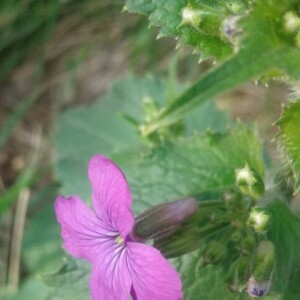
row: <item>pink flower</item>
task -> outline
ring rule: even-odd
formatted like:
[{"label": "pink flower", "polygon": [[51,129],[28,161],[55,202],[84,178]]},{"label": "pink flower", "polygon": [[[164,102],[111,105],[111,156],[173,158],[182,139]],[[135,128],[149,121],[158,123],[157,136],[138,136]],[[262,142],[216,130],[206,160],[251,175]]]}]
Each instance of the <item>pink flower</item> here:
[{"label": "pink flower", "polygon": [[88,172],[93,191],[92,197],[94,212],[80,199],[76,196],[65,197],[59,196],[54,204],[58,222],[63,226],[61,234],[64,240],[64,247],[73,257],[83,258],[91,262],[93,267],[90,279],[90,287],[93,300],[128,300],[130,293],[133,299],[144,300],[182,300],[182,285],[179,275],[173,267],[161,254],[158,250],[150,246],[133,241],[130,235],[134,225],[134,217],[131,211],[131,194],[125,177],[121,170],[109,159],[101,155],[96,155],[90,160]]}]

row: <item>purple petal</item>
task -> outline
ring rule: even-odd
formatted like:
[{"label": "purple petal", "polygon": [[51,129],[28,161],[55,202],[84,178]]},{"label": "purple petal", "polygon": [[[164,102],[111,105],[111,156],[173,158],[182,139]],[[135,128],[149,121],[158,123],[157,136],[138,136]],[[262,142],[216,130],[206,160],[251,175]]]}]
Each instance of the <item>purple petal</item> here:
[{"label": "purple petal", "polygon": [[128,300],[130,295],[130,291],[132,286],[132,282],[128,268],[127,263],[128,259],[128,255],[126,247],[122,246],[117,246],[114,241],[109,246],[107,243],[107,246],[101,254],[101,259],[93,266],[93,270],[90,279],[90,286],[92,298],[94,300]]},{"label": "purple petal", "polygon": [[180,277],[175,269],[161,254],[158,250],[150,246],[139,243],[129,242],[127,244],[129,259],[129,268],[132,279],[134,293],[131,294],[135,300],[179,300],[183,299],[182,292],[182,285]]},{"label": "purple petal", "polygon": [[124,238],[126,238],[127,234],[131,231],[134,223],[134,218],[131,212],[131,195],[127,181],[122,171],[109,159],[99,154],[92,157],[89,163],[89,177],[93,190],[93,205],[97,215],[105,222],[112,225],[115,229],[119,231]]},{"label": "purple petal", "polygon": [[58,223],[60,223],[62,227],[61,235],[62,235],[64,242],[64,247],[73,257],[83,258],[93,262],[100,252],[103,245],[112,239],[113,235],[117,235],[118,233],[97,218],[95,214],[82,200],[75,196],[72,196],[66,199],[62,196],[58,196],[55,202],[55,210]]}]

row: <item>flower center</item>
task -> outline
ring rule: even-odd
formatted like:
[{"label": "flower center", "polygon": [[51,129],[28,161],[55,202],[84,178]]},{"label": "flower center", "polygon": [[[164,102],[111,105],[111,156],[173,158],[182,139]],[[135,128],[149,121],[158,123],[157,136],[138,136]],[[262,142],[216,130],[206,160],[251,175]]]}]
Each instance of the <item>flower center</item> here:
[{"label": "flower center", "polygon": [[124,240],[122,236],[120,235],[118,235],[115,240],[116,244],[119,246],[124,244]]}]

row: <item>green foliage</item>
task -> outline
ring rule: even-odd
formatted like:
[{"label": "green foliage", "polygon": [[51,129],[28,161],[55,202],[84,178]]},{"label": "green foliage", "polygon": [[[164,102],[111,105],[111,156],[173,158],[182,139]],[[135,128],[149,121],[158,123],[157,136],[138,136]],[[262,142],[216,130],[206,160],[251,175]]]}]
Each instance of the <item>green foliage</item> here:
[{"label": "green foliage", "polygon": [[288,104],[283,110],[281,118],[278,120],[277,125],[279,126],[280,130],[277,136],[279,143],[287,157],[291,165],[293,170],[295,183],[294,185],[294,189],[297,193],[300,189],[300,137],[299,133],[300,123],[300,101],[296,101]]},{"label": "green foliage", "polygon": [[[23,282],[19,289],[18,294],[12,294],[8,292],[3,294],[3,300],[29,300],[27,299],[34,300],[40,300],[45,298],[47,294],[48,288],[41,280],[40,278],[35,277],[31,277]],[[1,293],[0,294],[2,297]]]},{"label": "green foliage", "polygon": [[224,31],[224,23],[227,18],[236,14],[245,12],[246,6],[246,1],[201,1],[173,0],[163,1],[151,0],[149,1],[127,0],[125,8],[132,12],[145,14],[149,16],[150,25],[160,26],[160,32],[158,37],[169,36],[173,36],[179,39],[178,45],[182,44],[191,46],[200,54],[202,58],[212,57],[217,58],[224,58],[232,53],[232,46]]},{"label": "green foliage", "polygon": [[275,246],[276,262],[273,284],[273,290],[282,294],[284,300],[298,300],[300,291],[299,282],[299,276],[297,282],[296,278],[296,274],[299,274],[300,266],[300,254],[299,250],[300,244],[300,219],[294,215],[284,203],[277,201],[275,201],[268,205],[268,209],[272,216],[272,226],[268,235],[269,239],[272,240]]},{"label": "green foliage", "polygon": [[49,300],[86,300],[90,299],[90,295],[89,286],[88,280],[90,271],[90,267],[87,263],[80,261],[72,261],[68,259],[64,263],[57,271],[51,274],[43,276],[43,280],[46,285],[50,287],[50,290],[48,294],[44,299]]},{"label": "green foliage", "polygon": [[53,201],[58,193],[58,186],[54,184],[39,191],[31,200],[29,208],[29,214],[31,218],[28,220],[25,233],[23,238],[22,251],[22,258],[24,262],[24,266],[28,272],[35,274],[40,274],[48,272],[51,272],[58,267],[61,263],[63,252],[61,245],[61,241],[57,238],[60,233],[60,228],[58,224],[54,222],[55,218],[53,207]]},{"label": "green foliage", "polygon": [[[260,145],[255,134],[251,130],[238,126],[223,134],[218,133],[214,134],[196,135],[190,138],[183,138],[177,141],[176,144],[169,143],[161,147],[154,149],[148,157],[142,157],[138,163],[138,168],[129,165],[124,167],[128,169],[129,181],[133,190],[133,194],[138,202],[134,205],[141,207],[138,211],[146,209],[148,205],[153,205],[165,201],[170,201],[182,197],[195,196],[201,199],[216,197],[226,190],[234,186],[235,180],[235,169],[243,165],[247,160],[261,175],[264,172],[261,158]],[[132,172],[133,176],[129,176]]]},{"label": "green foliage", "polygon": [[218,266],[209,265],[204,267],[202,264],[202,258],[201,260],[202,252],[200,251],[195,251],[195,252],[185,255],[179,258],[176,258],[173,262],[181,274],[185,274],[182,276],[185,292],[184,299],[188,300],[203,299],[219,299],[230,300],[239,299],[240,295],[235,295],[229,291],[224,281],[225,275],[223,270]]},{"label": "green foliage", "polygon": [[[62,183],[62,195],[77,194],[87,200],[91,192],[86,173],[88,159],[96,152],[102,153],[114,159],[126,174],[133,194],[134,202],[134,212],[138,214],[153,205],[193,195],[200,201],[217,197],[225,191],[233,187],[235,183],[235,170],[242,167],[247,163],[263,178],[264,168],[261,156],[261,145],[254,131],[240,124],[232,125],[225,131],[227,118],[211,106],[204,105],[198,112],[202,120],[189,116],[181,122],[181,130],[170,128],[169,140],[159,132],[161,139],[149,140],[145,138],[139,128],[155,110],[157,106],[163,103],[167,94],[166,85],[162,82],[154,79],[138,80],[131,77],[124,81],[117,83],[106,97],[90,107],[70,110],[61,117],[55,140],[58,158],[56,167],[59,178]],[[232,300],[233,294],[226,291],[223,270],[219,267],[208,267],[195,271],[195,261],[202,259],[198,250],[191,257],[187,256],[175,262],[183,278],[185,286],[186,299],[195,299],[197,294],[208,295],[207,286],[217,285],[218,289],[210,289],[209,299],[223,295]],[[88,272],[80,266],[71,272],[60,271],[53,277],[49,276],[54,291],[48,299],[68,299],[78,294],[85,297],[87,283],[86,278]],[[79,285],[68,288],[69,284],[77,276],[84,276],[85,287]],[[69,276],[68,280],[62,288],[60,277]],[[215,128],[211,120],[219,119]],[[195,284],[196,273],[200,284]],[[146,100],[146,109],[144,99],[153,99],[152,103]],[[211,127],[210,131],[206,132],[206,127]]]},{"label": "green foliage", "polygon": [[[131,186],[137,199],[142,203],[140,211],[146,207],[142,205],[144,196],[148,198],[149,204],[155,204],[180,197],[201,194],[207,194],[216,189],[220,192],[231,187],[234,183],[235,175],[235,169],[243,167],[247,161],[263,178],[263,167],[260,144],[255,133],[240,124],[225,132],[226,124],[224,115],[210,107],[204,106],[203,111],[199,110],[199,120],[193,116],[187,119],[185,128],[193,128],[194,132],[188,130],[170,139],[154,146],[145,139],[139,131],[139,123],[148,118],[143,109],[143,99],[154,99],[159,103],[163,103],[166,92],[164,83],[154,79],[140,80],[131,77],[126,80],[115,85],[107,96],[92,107],[76,109],[69,111],[61,117],[56,137],[57,161],[59,179],[63,182],[62,193],[66,195],[76,193],[86,199],[90,196],[90,186],[85,178],[87,162],[96,151],[114,158],[121,167],[127,172]],[[144,183],[148,195],[143,196],[140,192],[135,192],[135,188],[141,189]],[[161,189],[165,190],[163,198],[154,196]],[[161,185],[160,189],[148,190],[154,184]],[[215,128],[211,121],[219,118]],[[212,131],[205,134],[206,127],[210,127]],[[147,169],[147,176],[139,173]],[[127,119],[135,120],[134,126]],[[211,111],[211,115],[205,115],[206,111]],[[224,132],[212,132],[219,129]]]},{"label": "green foliage", "polygon": [[[131,12],[145,14],[149,16],[150,25],[156,25],[161,27],[159,36],[171,35],[179,38],[180,42],[192,46],[196,51],[200,51],[204,58],[212,56],[218,58],[226,57],[231,51],[230,43],[235,34],[243,32],[241,35],[239,48],[251,50],[253,59],[257,54],[261,54],[254,48],[259,48],[259,51],[268,51],[270,47],[284,46],[292,47],[297,46],[296,39],[297,31],[300,27],[299,15],[300,9],[296,0],[292,0],[282,1],[278,0],[268,1],[244,1],[240,0],[236,1],[229,0],[225,1],[191,1],[183,0],[179,1],[171,0],[166,1],[146,0],[127,0],[125,8]],[[239,25],[237,22],[238,18],[242,20]]]},{"label": "green foliage", "polygon": [[[76,192],[85,199],[90,196],[90,186],[84,181],[87,163],[90,157],[96,152],[100,152],[115,158],[121,166],[139,160],[148,152],[148,148],[165,142],[166,133],[162,132],[149,139],[142,136],[140,129],[143,124],[155,111],[155,107],[161,107],[169,94],[168,85],[156,79],[150,78],[143,80],[138,80],[132,76],[114,85],[106,97],[90,107],[74,109],[65,113],[60,119],[58,125],[58,131],[55,137],[55,142],[57,150],[58,174],[63,183],[62,192],[66,195]],[[212,132],[225,130],[227,118],[225,114],[216,110],[214,104],[210,103],[193,112],[186,120],[179,131],[178,127],[168,130],[168,138],[169,142],[178,136],[186,135],[192,137],[195,131],[203,134],[209,126]],[[76,185],[77,190],[73,191]]]},{"label": "green foliage", "polygon": [[[282,1],[278,0],[271,1],[254,1],[251,5],[251,9],[246,10],[238,25],[243,32],[239,41],[238,51],[222,64],[218,66],[210,72],[188,89],[180,96],[168,105],[147,128],[144,134],[149,134],[163,127],[177,122],[182,115],[187,113],[197,106],[202,104],[220,93],[233,88],[247,81],[258,77],[264,74],[264,81],[274,77],[286,79],[286,75],[294,79],[300,79],[300,51],[299,46],[296,41],[298,29],[289,30],[290,14],[299,18],[300,13],[300,9],[297,1],[293,0]],[[159,11],[162,6],[166,5],[171,15],[173,5],[177,1],[169,1],[162,5],[157,4],[161,1],[127,1],[127,7],[133,11],[151,14],[154,8]],[[200,34],[196,37],[199,43],[202,39]],[[221,9],[221,6],[215,5],[214,9]],[[202,3],[197,2],[200,7]],[[222,9],[219,14],[222,16]],[[186,3],[184,1],[182,8]],[[172,25],[172,22],[166,22]]]}]

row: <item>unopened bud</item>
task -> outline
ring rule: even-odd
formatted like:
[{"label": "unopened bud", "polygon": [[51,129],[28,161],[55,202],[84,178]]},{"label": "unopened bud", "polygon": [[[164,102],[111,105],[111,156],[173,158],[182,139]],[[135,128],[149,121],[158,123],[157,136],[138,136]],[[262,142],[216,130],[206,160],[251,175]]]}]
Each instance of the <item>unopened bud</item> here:
[{"label": "unopened bud", "polygon": [[229,289],[233,292],[237,292],[235,291],[241,292],[244,290],[247,285],[248,277],[249,279],[250,263],[250,257],[248,256],[241,256],[241,257],[231,264],[228,274],[226,278],[226,284],[227,282]]},{"label": "unopened bud", "polygon": [[264,192],[264,184],[262,179],[261,178],[254,169],[251,169],[247,163],[244,168],[236,170],[236,183],[238,187],[243,194],[251,197],[257,200],[257,199],[261,198]]},{"label": "unopened bud", "polygon": [[251,211],[248,218],[248,225],[252,227],[255,231],[256,233],[261,234],[265,234],[269,228],[271,223],[271,218],[269,214],[263,209],[259,207],[254,207]]},{"label": "unopened bud", "polygon": [[183,221],[184,221],[193,214],[197,211],[198,207],[197,201],[193,198],[186,198],[173,202],[160,204],[153,207],[147,210],[140,215],[136,220],[132,235],[133,239],[140,240],[154,239],[159,239],[164,238],[170,235],[179,228]]},{"label": "unopened bud", "polygon": [[244,238],[244,236],[241,230],[239,229],[235,230],[230,236],[230,240],[234,242],[234,243],[238,243],[240,241]]},{"label": "unopened bud", "polygon": [[240,28],[237,25],[237,23],[240,18],[239,16],[232,16],[230,17],[229,17],[224,20],[221,28],[222,32],[221,31],[222,35],[223,36],[233,44],[237,43],[236,42],[236,37],[242,32]]},{"label": "unopened bud", "polygon": [[248,294],[252,297],[260,297],[265,296],[268,292],[270,288],[275,266],[275,251],[273,243],[270,241],[265,240],[265,241],[260,242],[257,249],[253,260],[252,267],[252,274],[248,282],[247,289]]},{"label": "unopened bud", "polygon": [[217,241],[213,241],[209,243],[206,248],[203,255],[203,262],[206,264],[217,264],[223,262],[227,255],[227,247],[222,243]]},{"label": "unopened bud", "polygon": [[270,288],[271,284],[271,281],[261,282],[256,281],[253,277],[251,277],[248,282],[247,286],[247,290],[248,294],[252,297],[261,297],[265,296],[268,292]]},{"label": "unopened bud", "polygon": [[194,9],[190,7],[184,7],[182,11],[182,20],[181,25],[188,24],[195,26],[197,26],[200,24],[201,20],[201,11],[199,10]]},{"label": "unopened bud", "polygon": [[252,275],[257,281],[262,282],[270,281],[272,277],[274,269],[275,263],[275,249],[273,243],[270,241],[266,240],[261,242],[260,242],[257,249],[253,260],[252,269]]},{"label": "unopened bud", "polygon": [[255,248],[256,242],[255,235],[253,231],[249,228],[249,229],[246,234],[246,235],[241,241],[239,247],[240,247],[240,251],[245,255],[250,255],[248,254],[253,253],[253,249]]},{"label": "unopened bud", "polygon": [[242,12],[245,8],[245,7],[241,1],[232,0],[228,2],[226,6],[227,6],[227,7],[232,13],[237,14]]},{"label": "unopened bud", "polygon": [[166,238],[156,239],[154,241],[154,247],[160,250],[163,255],[167,258],[172,258],[180,256],[193,251],[197,249],[203,245],[203,238],[199,234],[197,228],[191,228],[187,230],[181,228],[174,233],[170,236]]},{"label": "unopened bud", "polygon": [[295,32],[299,30],[300,28],[300,20],[299,16],[294,12],[290,11],[286,13],[285,14],[283,18],[284,18],[284,26],[285,30],[291,32]]}]

